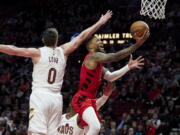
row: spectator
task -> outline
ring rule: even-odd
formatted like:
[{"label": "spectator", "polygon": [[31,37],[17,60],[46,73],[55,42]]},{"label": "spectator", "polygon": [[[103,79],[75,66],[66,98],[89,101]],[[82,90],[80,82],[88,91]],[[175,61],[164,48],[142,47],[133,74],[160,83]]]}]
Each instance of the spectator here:
[{"label": "spectator", "polygon": [[148,119],[146,122],[146,135],[155,135],[156,133],[156,129],[151,119]]}]

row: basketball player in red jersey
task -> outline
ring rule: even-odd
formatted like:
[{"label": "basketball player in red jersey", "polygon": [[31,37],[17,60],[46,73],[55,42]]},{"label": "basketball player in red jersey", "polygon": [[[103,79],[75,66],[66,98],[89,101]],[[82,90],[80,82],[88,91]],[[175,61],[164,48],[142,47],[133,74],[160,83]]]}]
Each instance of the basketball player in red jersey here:
[{"label": "basketball player in red jersey", "polygon": [[106,80],[111,82],[119,78],[123,75],[130,70],[134,68],[140,68],[140,66],[144,64],[142,63],[143,59],[140,55],[136,60],[132,60],[132,55],[129,62],[126,66],[119,70],[112,72],[108,71],[103,65],[104,63],[108,63],[120,60],[126,57],[132,53],[144,43],[149,36],[150,35],[149,31],[146,31],[142,37],[138,39],[136,39],[136,43],[133,45],[127,48],[122,50],[115,53],[104,53],[103,42],[96,37],[93,37],[88,41],[86,46],[89,53],[86,56],[83,62],[80,73],[80,80],[78,92],[74,95],[72,102],[72,106],[75,112],[77,112],[82,123],[81,125],[84,127],[88,127],[88,130],[86,135],[98,135],[100,129],[100,125],[99,118],[97,112],[95,101],[96,96],[101,80],[102,77]]},{"label": "basketball player in red jersey", "polygon": [[[62,115],[60,124],[57,130],[58,130],[59,134],[57,135],[86,135],[83,133],[86,133],[86,130],[82,127],[80,121],[79,123],[79,118],[77,113],[73,110],[71,105],[70,103],[68,110],[69,110],[66,114]],[[106,82],[108,83],[103,86],[103,95],[96,100],[96,106],[98,111],[105,103],[108,99],[111,94],[115,88],[116,88],[114,83],[110,82]]]}]

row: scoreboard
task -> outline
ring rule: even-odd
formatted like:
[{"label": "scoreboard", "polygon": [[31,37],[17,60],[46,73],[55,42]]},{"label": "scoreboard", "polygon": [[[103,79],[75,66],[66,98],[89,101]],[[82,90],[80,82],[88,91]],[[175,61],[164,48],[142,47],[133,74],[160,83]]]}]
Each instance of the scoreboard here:
[{"label": "scoreboard", "polygon": [[108,45],[119,44],[128,43],[131,38],[132,40],[132,35],[129,33],[98,33],[100,34],[95,34],[95,36],[102,40],[103,44],[108,44],[106,45],[110,44]]}]

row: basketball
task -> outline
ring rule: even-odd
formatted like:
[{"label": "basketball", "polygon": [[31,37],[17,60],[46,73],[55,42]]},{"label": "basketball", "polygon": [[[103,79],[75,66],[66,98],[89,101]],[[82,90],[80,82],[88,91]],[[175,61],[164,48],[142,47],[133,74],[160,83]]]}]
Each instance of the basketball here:
[{"label": "basketball", "polygon": [[149,30],[149,27],[147,23],[143,21],[137,21],[133,23],[130,28],[130,32],[132,36],[134,39],[142,37],[144,33],[148,30]]}]

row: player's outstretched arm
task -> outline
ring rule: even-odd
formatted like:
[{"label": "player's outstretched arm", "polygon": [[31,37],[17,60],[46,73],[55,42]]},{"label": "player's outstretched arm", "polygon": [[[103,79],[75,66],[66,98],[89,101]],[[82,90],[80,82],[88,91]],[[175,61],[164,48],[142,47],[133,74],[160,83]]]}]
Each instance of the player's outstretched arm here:
[{"label": "player's outstretched arm", "polygon": [[38,49],[34,48],[20,48],[12,45],[8,45],[0,44],[0,52],[10,55],[20,56],[25,57],[32,58],[41,56],[40,55],[40,51]]},{"label": "player's outstretched arm", "polygon": [[135,44],[129,47],[119,51],[115,53],[107,53],[107,54],[99,52],[95,53],[93,56],[92,55],[90,59],[96,63],[108,63],[121,60],[122,59],[130,55],[131,54],[143,44],[148,38],[150,34],[148,30],[142,37],[142,38],[137,39]]},{"label": "player's outstretched arm", "polygon": [[95,24],[81,32],[79,35],[70,42],[65,44],[61,46],[63,49],[64,50],[64,54],[68,56],[71,53],[80,46],[81,43],[85,40],[89,38],[93,34],[103,25],[108,22],[108,21],[112,16],[112,10],[111,12],[110,10],[106,12],[106,14],[101,16],[101,17]]},{"label": "player's outstretched arm", "polygon": [[115,88],[115,84],[110,82],[107,83],[107,84],[103,86],[103,95],[99,98],[96,100],[96,105],[98,111],[106,102],[111,94]]},{"label": "player's outstretched arm", "polygon": [[142,67],[141,66],[145,65],[144,64],[143,62],[144,60],[145,59],[140,56],[136,59],[134,60],[133,61],[132,56],[131,54],[129,61],[127,65],[126,65],[120,69],[113,72],[111,72],[104,68],[104,70],[103,68],[105,74],[104,75],[104,79],[108,81],[112,82],[120,78],[125,75],[128,71],[133,69],[138,68],[138,69]]}]

